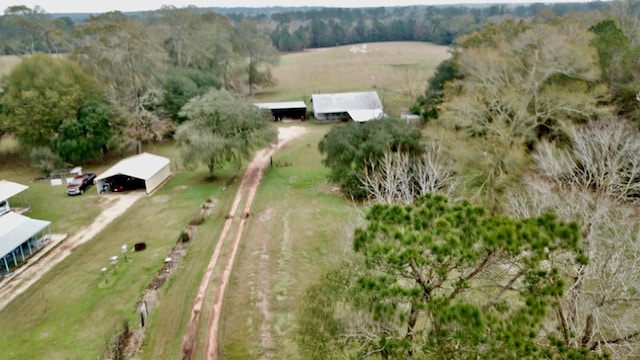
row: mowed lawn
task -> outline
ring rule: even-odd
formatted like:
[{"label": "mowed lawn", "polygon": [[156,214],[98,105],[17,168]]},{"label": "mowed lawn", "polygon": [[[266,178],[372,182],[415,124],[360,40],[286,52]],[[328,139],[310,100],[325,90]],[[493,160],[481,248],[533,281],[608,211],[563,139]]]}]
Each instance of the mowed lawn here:
[{"label": "mowed lawn", "polygon": [[303,137],[285,146],[274,158],[274,167],[267,171],[257,194],[251,214],[251,220],[236,259],[234,270],[223,308],[221,327],[221,350],[224,359],[256,359],[260,358],[295,359],[300,357],[294,342],[295,331],[295,311],[300,296],[307,286],[317,279],[340,255],[351,251],[351,241],[354,228],[362,222],[355,205],[343,197],[332,184],[327,182],[328,170],[321,165],[321,157],[316,145],[330,128],[315,126]]},{"label": "mowed lawn", "polygon": [[[93,239],[73,252],[67,259],[55,267],[0,312],[0,331],[3,335],[0,339],[1,359],[95,359],[104,355],[107,346],[126,321],[134,328],[139,326],[139,315],[134,312],[134,307],[141,295],[161,266],[184,228],[206,199],[219,197],[224,183],[235,169],[224,169],[217,181],[212,183],[204,181],[206,174],[203,168],[193,172],[182,170],[174,144],[168,143],[147,146],[144,150],[172,158],[172,178],[158,191],[151,196],[140,199],[123,215],[115,220]],[[52,187],[47,182],[33,179],[36,174],[19,161],[14,160],[0,169],[0,178],[29,184],[28,194],[33,210],[26,215],[52,221],[53,232],[65,232],[72,235],[85,225],[91,222],[101,209],[102,198],[93,189],[81,196],[68,197],[62,187]],[[146,242],[146,251],[128,253],[128,262],[120,261],[117,270],[110,266],[109,258],[114,255],[122,257],[121,246],[126,243],[131,250],[136,242]],[[104,266],[108,268],[106,285],[101,270]],[[4,153],[5,165],[10,162]],[[106,164],[95,168],[104,168]]]}]

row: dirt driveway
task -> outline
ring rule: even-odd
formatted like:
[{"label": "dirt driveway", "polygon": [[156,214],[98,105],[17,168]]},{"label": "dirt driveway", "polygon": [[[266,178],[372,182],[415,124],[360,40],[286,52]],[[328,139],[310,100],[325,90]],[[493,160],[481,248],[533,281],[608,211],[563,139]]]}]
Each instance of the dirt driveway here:
[{"label": "dirt driveway", "polygon": [[[289,141],[302,135],[308,130],[300,126],[279,127],[278,140],[277,144],[258,152],[248,166],[227,218],[213,254],[201,281],[183,338],[181,356],[182,360],[200,358],[196,353],[196,348],[200,331],[203,307],[207,300],[207,296],[213,296],[213,302],[210,310],[211,316],[207,325],[203,359],[211,360],[219,359],[218,336],[219,325],[223,299],[229,281],[234,260],[251,207],[253,199],[260,183],[263,171],[269,162],[272,155],[276,153],[278,149]],[[224,263],[221,276],[213,292],[209,293],[209,285],[218,266],[223,246],[230,244],[230,249]],[[245,198],[245,207],[239,212],[239,204]],[[231,231],[233,224],[236,230]],[[229,234],[234,234],[232,239]],[[234,219],[240,219],[234,223]]]},{"label": "dirt driveway", "polygon": [[76,248],[90,240],[97,234],[105,228],[109,223],[122,214],[139,199],[146,194],[142,191],[136,191],[127,193],[103,195],[103,211],[96,217],[92,223],[82,228],[72,236],[65,239],[57,244],[50,244],[46,246],[56,246],[50,249],[43,248],[41,251],[48,251],[43,256],[36,261],[32,263],[22,267],[11,276],[0,281],[0,311],[17,296],[25,291],[36,282],[48,271],[63,260],[73,252]]}]

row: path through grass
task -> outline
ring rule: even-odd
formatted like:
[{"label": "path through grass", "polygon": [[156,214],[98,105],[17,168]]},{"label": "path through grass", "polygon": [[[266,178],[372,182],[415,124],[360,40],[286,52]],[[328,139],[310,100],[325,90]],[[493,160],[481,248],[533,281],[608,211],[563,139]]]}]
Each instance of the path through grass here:
[{"label": "path through grass", "polygon": [[253,359],[260,358],[291,359],[300,357],[292,339],[295,334],[294,313],[299,296],[335,256],[351,249],[351,235],[358,218],[353,205],[333,191],[332,187],[326,180],[329,171],[321,165],[317,144],[330,127],[312,126],[308,134],[286,146],[273,158],[274,166],[266,172],[256,197],[248,228],[237,256],[235,268],[225,301],[223,311],[221,346],[224,359]]}]

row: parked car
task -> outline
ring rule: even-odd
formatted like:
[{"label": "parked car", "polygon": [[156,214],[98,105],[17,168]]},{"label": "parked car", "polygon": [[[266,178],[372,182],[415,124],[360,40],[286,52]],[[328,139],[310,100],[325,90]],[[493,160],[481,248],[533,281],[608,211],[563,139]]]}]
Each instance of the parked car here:
[{"label": "parked car", "polygon": [[144,181],[133,177],[121,175],[119,176],[114,176],[112,180],[110,181],[109,185],[109,189],[113,192],[120,192],[142,188],[144,188]]},{"label": "parked car", "polygon": [[79,195],[83,194],[86,189],[93,185],[96,175],[93,173],[87,173],[75,176],[72,180],[68,183],[66,191],[68,195]]}]

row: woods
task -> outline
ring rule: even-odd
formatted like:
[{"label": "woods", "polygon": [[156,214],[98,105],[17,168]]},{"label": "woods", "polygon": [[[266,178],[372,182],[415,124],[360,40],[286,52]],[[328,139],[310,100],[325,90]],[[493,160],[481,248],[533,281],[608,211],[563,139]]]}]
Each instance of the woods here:
[{"label": "woods", "polygon": [[[24,57],[24,61],[3,81],[0,102],[0,134],[12,134],[29,150],[46,148],[72,164],[101,159],[106,154],[134,150],[141,153],[144,143],[161,140],[172,135],[184,118],[179,115],[182,107],[192,98],[222,87],[239,95],[252,95],[256,89],[272,86],[274,82],[269,70],[278,63],[279,54],[271,44],[268,26],[257,20],[247,20],[240,24],[233,24],[227,16],[191,7],[186,8],[164,7],[141,18],[116,11],[88,16],[78,23],[66,18],[55,18],[38,7],[15,6],[7,8],[0,20],[0,34],[7,39],[4,50]],[[108,105],[102,122],[88,122],[84,110],[93,99]],[[98,151],[70,141],[70,136],[89,135]],[[61,55],[57,57],[46,56],[42,52]]]},{"label": "woods", "polygon": [[[389,138],[373,137],[381,142],[358,141],[369,158],[351,163],[352,181],[342,187],[362,191],[367,225],[355,231],[353,242],[355,253],[309,288],[299,314],[300,346],[310,358],[374,357],[381,358],[465,358],[630,359],[637,357],[640,340],[636,304],[640,282],[637,195],[638,112],[640,84],[635,74],[640,37],[628,31],[640,17],[640,11],[629,2],[615,2],[615,11],[562,17],[544,10],[529,21],[508,20],[490,24],[454,40],[451,59],[441,63],[415,108],[423,117],[422,137],[417,142],[432,145],[417,157],[429,160],[425,178],[438,185],[415,191],[416,162],[397,146],[403,135],[387,131]],[[327,144],[342,144],[345,149],[338,154],[352,154],[357,147],[344,140],[345,133],[328,133],[320,147],[335,178],[338,158],[348,162],[355,158],[332,155]],[[323,329],[315,336],[310,328]]]}]

